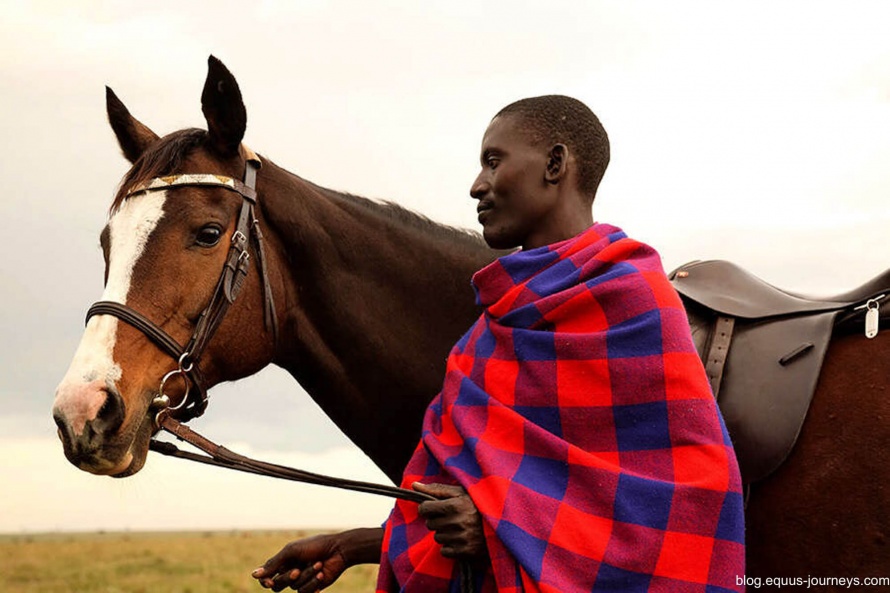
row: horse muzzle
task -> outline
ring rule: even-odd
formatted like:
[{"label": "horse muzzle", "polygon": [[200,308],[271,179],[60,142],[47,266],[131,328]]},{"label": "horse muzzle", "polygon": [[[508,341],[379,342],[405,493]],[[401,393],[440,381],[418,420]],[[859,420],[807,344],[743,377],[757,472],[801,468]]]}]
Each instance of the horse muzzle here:
[{"label": "horse muzzle", "polygon": [[53,415],[66,456],[70,462],[82,470],[101,475],[112,475],[125,471],[133,461],[131,450],[132,441],[120,433],[126,417],[126,407],[122,397],[114,389],[108,388],[104,382],[93,381],[75,385],[63,383],[57,392]]}]

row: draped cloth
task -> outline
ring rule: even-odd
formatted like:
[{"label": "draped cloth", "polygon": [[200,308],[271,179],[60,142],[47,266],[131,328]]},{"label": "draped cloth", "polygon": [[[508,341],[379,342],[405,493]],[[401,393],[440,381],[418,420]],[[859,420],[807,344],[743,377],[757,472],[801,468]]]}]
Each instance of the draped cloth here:
[{"label": "draped cloth", "polygon": [[[736,579],[744,574],[743,496],[736,458],[690,335],[684,308],[665,275],[657,252],[609,225],[599,224],[564,242],[506,255],[474,274],[473,284],[484,313],[450,352],[443,388],[426,411],[421,441],[406,468],[402,485],[409,488],[413,482],[461,484],[482,514],[490,561],[474,568],[475,591],[586,591],[714,592],[742,590]],[[459,566],[444,557],[413,502],[398,501],[386,525],[377,592],[417,592],[460,591]]]}]

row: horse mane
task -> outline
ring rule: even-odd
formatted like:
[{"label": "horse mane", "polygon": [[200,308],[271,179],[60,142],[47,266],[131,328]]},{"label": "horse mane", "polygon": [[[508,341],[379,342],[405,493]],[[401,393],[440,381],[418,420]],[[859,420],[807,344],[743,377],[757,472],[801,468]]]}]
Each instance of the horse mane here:
[{"label": "horse mane", "polygon": [[404,226],[412,227],[433,238],[443,239],[450,242],[456,242],[474,249],[487,248],[480,234],[473,230],[452,226],[437,222],[425,216],[392,201],[371,199],[344,192],[327,189],[328,188],[315,187],[331,197],[343,200],[360,207],[373,214],[393,221]]},{"label": "horse mane", "polygon": [[450,239],[470,243],[471,247],[489,249],[479,232],[469,229],[447,225],[434,221],[423,215],[406,208],[396,203],[387,200],[380,203],[390,216],[399,221],[415,226],[421,230],[446,239]]},{"label": "horse mane", "polygon": [[[126,198],[128,189],[157,177],[174,174],[190,154],[205,143],[208,133],[204,130],[196,128],[188,128],[168,134],[146,150],[137,160],[121,181],[110,210],[112,214],[118,209]],[[486,247],[479,232],[442,224],[391,201],[370,199],[345,192],[341,192],[322,187],[289,173],[301,182],[309,184],[332,199],[344,200],[365,210],[370,214],[391,220],[404,226],[413,227],[425,234],[451,242],[455,242],[473,250]]]},{"label": "horse mane", "polygon": [[207,131],[195,128],[189,128],[174,132],[164,137],[146,150],[137,160],[121,181],[109,211],[113,214],[121,205],[126,198],[128,189],[157,177],[172,174],[181,167],[182,163],[190,154],[204,143],[207,137]]}]

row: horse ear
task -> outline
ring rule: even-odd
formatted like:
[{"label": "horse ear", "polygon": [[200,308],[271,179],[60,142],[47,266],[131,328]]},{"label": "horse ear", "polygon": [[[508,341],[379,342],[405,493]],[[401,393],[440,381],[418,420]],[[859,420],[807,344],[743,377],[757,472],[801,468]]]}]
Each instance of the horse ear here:
[{"label": "horse ear", "polygon": [[208,62],[208,74],[202,94],[202,110],[208,125],[210,144],[220,156],[231,157],[237,154],[246,129],[246,111],[238,85],[234,77],[217,57],[210,56]]},{"label": "horse ear", "polygon": [[117,138],[124,155],[131,163],[135,162],[149,146],[160,138],[146,126],[134,118],[120,100],[110,88],[106,86],[106,105],[109,122]]}]

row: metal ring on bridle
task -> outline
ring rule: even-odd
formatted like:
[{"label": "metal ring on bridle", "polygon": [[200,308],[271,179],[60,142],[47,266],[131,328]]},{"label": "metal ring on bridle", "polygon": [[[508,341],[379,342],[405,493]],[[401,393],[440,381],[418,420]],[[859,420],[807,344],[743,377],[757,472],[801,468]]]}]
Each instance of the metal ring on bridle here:
[{"label": "metal ring on bridle", "polygon": [[[194,361],[189,359],[191,353],[187,351],[180,356],[178,360],[179,370],[184,373],[188,373],[192,371],[194,367]],[[184,366],[185,361],[189,362],[188,367]]]},{"label": "metal ring on bridle", "polygon": [[[191,382],[187,375],[187,371],[180,367],[165,374],[160,383],[158,396],[154,400],[158,401],[171,411],[176,411],[184,407],[188,400],[188,395],[191,388]],[[170,398],[164,392],[164,388],[167,381],[175,375],[182,375],[184,381],[186,386],[186,390],[180,402],[175,406],[170,406]]]}]

